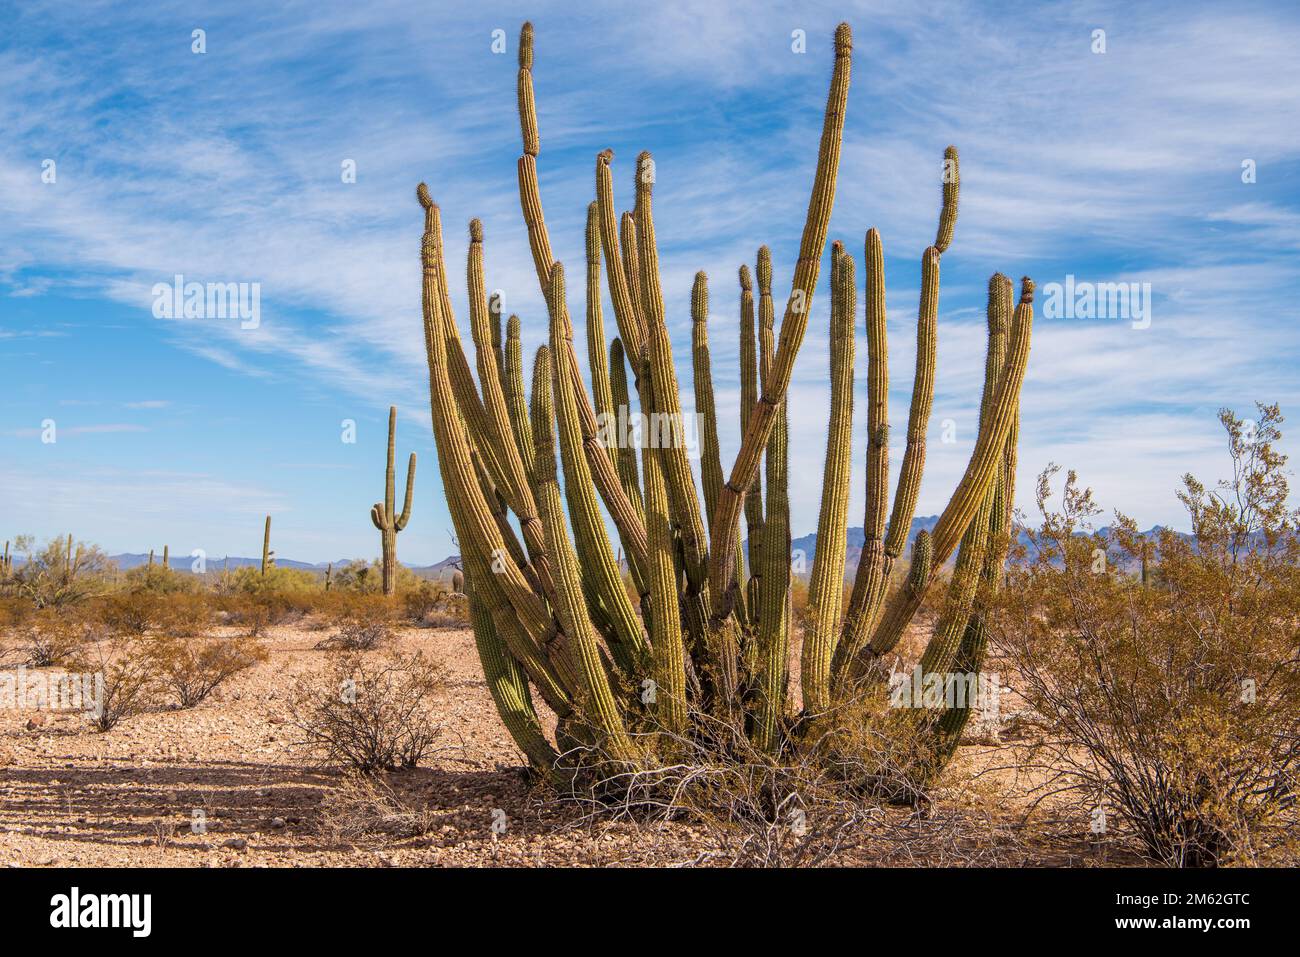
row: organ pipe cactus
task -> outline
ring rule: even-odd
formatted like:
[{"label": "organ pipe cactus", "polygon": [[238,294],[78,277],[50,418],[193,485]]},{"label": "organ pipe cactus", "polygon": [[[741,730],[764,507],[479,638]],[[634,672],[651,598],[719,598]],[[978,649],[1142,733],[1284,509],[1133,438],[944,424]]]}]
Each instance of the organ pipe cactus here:
[{"label": "organ pipe cactus", "polygon": [[[478,382],[462,347],[450,297],[439,209],[424,183],[416,190],[423,210],[423,314],[433,428],[445,495],[462,553],[473,628],[489,690],[516,745],[546,776],[574,775],[580,753],[619,768],[649,769],[672,757],[682,739],[721,719],[773,756],[811,743],[828,715],[878,692],[883,658],[892,652],[954,550],[957,565],[921,664],[930,671],[980,666],[988,643],[984,611],[1006,560],[1020,396],[1029,352],[1033,286],[1026,278],[1014,312],[1010,281],[996,275],[990,285],[989,340],[978,434],[966,471],[932,532],[917,537],[905,581],[892,582],[918,501],[936,369],[940,259],[954,238],[959,188],[958,153],[947,149],[936,241],[922,255],[916,367],[899,481],[890,510],[888,376],[883,250],[876,230],[867,231],[864,252],[867,370],[866,544],[847,601],[845,591],[858,261],[837,241],[830,254],[830,415],[802,671],[802,701],[789,700],[792,643],[788,391],[809,324],[834,201],[850,78],[852,37],[846,23],[835,31],[835,61],[800,246],[778,327],[770,250],[740,269],[740,447],[727,468],[721,448],[709,333],[707,276],[699,272],[691,291],[693,404],[702,424],[699,485],[683,441],[683,402],[668,324],[654,217],[655,161],[643,152],[633,166],[632,210],[617,213],[611,150],[596,156],[594,194],[586,215],[586,349],[590,394],[575,345],[562,264],[554,260],[539,186],[540,135],[533,84],[533,29],[523,26],[517,91],[522,150],[516,171],[524,225],[546,312],[547,341],[533,363],[531,403],[525,395],[520,319],[511,315],[503,338],[484,293],[486,258],[481,224],[471,221],[467,278]],[[954,709],[922,724],[935,746],[925,774],[942,767],[967,717]],[[639,450],[624,441],[635,401],[646,424]],[[607,288],[618,334],[606,344],[601,281]],[[537,698],[559,718],[553,735],[538,713]],[[742,512],[749,562],[740,552]]]},{"label": "organ pipe cactus", "polygon": [[393,405],[389,411],[384,501],[372,506],[370,514],[372,522],[381,534],[382,580],[383,594],[392,596],[396,589],[397,568],[396,547],[397,534],[404,529],[409,521],[416,467],[416,453],[412,452],[409,457],[405,490],[401,512],[396,513],[395,484],[395,434],[397,410]]}]

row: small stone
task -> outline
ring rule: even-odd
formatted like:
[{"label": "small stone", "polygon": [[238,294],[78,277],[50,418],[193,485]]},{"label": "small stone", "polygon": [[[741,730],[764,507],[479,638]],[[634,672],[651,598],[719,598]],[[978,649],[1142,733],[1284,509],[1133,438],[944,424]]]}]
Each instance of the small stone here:
[{"label": "small stone", "polygon": [[247,841],[242,838],[230,838],[223,842],[223,847],[239,850],[244,850],[247,846]]},{"label": "small stone", "polygon": [[270,820],[270,827],[274,829],[284,828],[286,825],[285,819],[280,817],[276,817]]}]

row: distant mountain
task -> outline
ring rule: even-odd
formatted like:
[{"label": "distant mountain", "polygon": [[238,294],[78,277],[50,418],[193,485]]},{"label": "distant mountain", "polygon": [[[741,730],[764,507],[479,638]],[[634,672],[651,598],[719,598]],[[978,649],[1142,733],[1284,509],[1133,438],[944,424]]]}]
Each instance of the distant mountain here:
[{"label": "distant mountain", "polygon": [[[217,572],[245,567],[260,567],[261,559],[235,556],[224,556],[219,559],[208,558],[206,566],[208,572]],[[459,556],[453,555],[431,565],[418,566],[405,563],[407,568],[423,578],[438,578],[459,563]],[[332,563],[326,562],[310,563],[276,557],[275,566],[323,574],[331,563],[336,569],[355,559],[343,559]],[[108,557],[123,571],[148,565],[149,554],[122,553]],[[174,571],[190,573],[193,559],[186,555],[171,556],[170,566]],[[161,556],[155,553],[155,563],[161,565]],[[23,561],[19,560],[14,563],[20,566]]]}]

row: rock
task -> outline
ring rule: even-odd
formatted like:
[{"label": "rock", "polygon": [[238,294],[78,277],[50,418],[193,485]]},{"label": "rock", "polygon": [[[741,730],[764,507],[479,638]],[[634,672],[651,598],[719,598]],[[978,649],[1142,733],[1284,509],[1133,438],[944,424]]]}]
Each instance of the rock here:
[{"label": "rock", "polygon": [[239,850],[244,850],[247,846],[247,841],[242,838],[230,838],[223,842],[223,847]]},{"label": "rock", "polygon": [[43,713],[38,713],[26,721],[25,729],[29,731],[33,731],[45,725],[49,718]]},{"label": "rock", "polygon": [[270,822],[270,828],[277,829],[283,828],[287,825],[285,819],[280,817],[275,817]]}]

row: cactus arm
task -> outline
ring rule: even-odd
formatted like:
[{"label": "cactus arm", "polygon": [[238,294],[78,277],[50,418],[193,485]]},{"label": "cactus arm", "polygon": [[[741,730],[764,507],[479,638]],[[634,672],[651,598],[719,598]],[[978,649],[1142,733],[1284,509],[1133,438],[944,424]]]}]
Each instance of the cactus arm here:
[{"label": "cactus arm", "polygon": [[525,470],[525,474],[531,478],[534,468],[534,448],[523,383],[522,350],[519,318],[511,314],[507,323],[503,390],[510,418],[511,427]]},{"label": "cactus arm", "polygon": [[[982,617],[973,610],[977,588],[998,572],[989,560],[990,534],[999,534],[1002,526],[1002,499],[1003,483],[999,465],[999,472],[963,537],[942,614],[920,662],[923,674],[948,672],[957,656],[970,624]],[[1012,283],[1004,276],[996,273],[989,282],[987,311],[988,331],[984,384],[979,417],[981,428],[987,423],[994,387],[1005,360],[1011,315]]]},{"label": "cactus arm", "polygon": [[[565,376],[562,383],[553,390],[559,425],[561,455],[573,532],[583,571],[595,589],[594,596],[604,607],[613,628],[612,655],[625,673],[634,674],[649,660],[649,649],[621,577],[599,508],[586,457],[583,453],[577,406],[571,377]],[[555,262],[551,269],[551,289],[548,298],[551,313],[550,332],[552,355],[564,355],[572,346],[572,329],[567,310],[563,265]]]},{"label": "cactus arm", "polygon": [[[539,387],[534,390],[533,427],[537,453],[535,482],[549,550],[554,559],[556,591],[555,611],[574,649],[574,660],[578,667],[583,715],[604,738],[604,747],[615,760],[630,760],[634,752],[606,674],[580,585],[581,571],[568,536],[558,489],[554,437],[555,410],[550,391],[561,394],[561,405],[573,405],[571,379],[561,364],[555,364],[549,391],[543,374],[535,377]],[[544,371],[552,364],[544,346],[537,355],[537,365]]]},{"label": "cactus arm", "polygon": [[[733,702],[738,685],[739,652],[732,629],[709,627],[708,537],[701,514],[699,495],[684,438],[680,393],[666,321],[653,212],[653,161],[649,153],[640,154],[637,165],[635,220],[643,311],[646,326],[648,363],[652,386],[651,444],[659,443],[659,455],[678,537],[680,559],[686,576],[682,599],[690,645],[705,652],[708,680],[716,687],[719,702]],[[726,583],[734,587],[734,576]]]},{"label": "cactus arm", "polygon": [[647,333],[646,328],[645,309],[642,299],[636,217],[632,211],[626,211],[621,214],[619,225],[619,241],[623,260],[625,277],[634,305],[633,314],[637,322],[636,330],[641,351],[638,357],[640,361],[632,366],[634,373],[634,378],[639,385],[641,371],[644,367]]},{"label": "cactus arm", "polygon": [[937,344],[937,322],[940,258],[936,248],[930,247],[925,252],[922,262],[922,286],[918,319],[916,368],[907,430],[905,450],[884,548],[888,573],[888,569],[901,553],[908,537],[918,498],[926,455],[926,438],[933,400]]},{"label": "cactus arm", "polygon": [[702,271],[695,276],[691,299],[693,379],[696,412],[702,418],[700,467],[706,517],[711,516],[723,481],[707,326],[708,312],[708,276]]},{"label": "cactus arm", "polygon": [[507,653],[483,599],[471,588],[469,607],[475,642],[488,688],[502,720],[513,741],[534,768],[547,775],[552,772],[558,755],[543,733],[531,699],[527,682],[519,667]]},{"label": "cactus arm", "polygon": [[507,555],[503,538],[488,508],[472,464],[468,439],[453,402],[440,290],[445,283],[441,244],[436,238],[437,210],[422,183],[418,193],[426,214],[426,225],[422,250],[424,277],[423,307],[426,331],[426,349],[430,374],[431,411],[441,467],[445,462],[444,483],[461,547],[495,559],[494,580],[511,603],[530,637],[538,640],[549,633],[551,626],[550,616],[541,600],[530,588],[521,570]]},{"label": "cactus arm", "polygon": [[923,676],[933,673],[942,674],[949,671],[954,661],[971,615],[988,545],[990,516],[995,490],[990,488],[963,537],[940,617],[920,661]]},{"label": "cactus arm", "polygon": [[[750,417],[759,397],[757,344],[751,274],[748,265],[742,265],[739,270],[740,298],[740,368],[741,395],[740,406],[742,436],[747,429]],[[747,584],[747,597],[752,607],[751,619],[756,624],[759,611],[758,591],[763,564],[761,560],[763,515],[762,475],[756,470],[752,483],[746,493],[744,507],[747,528],[748,558],[751,574]],[[765,245],[759,252],[759,263],[767,262],[768,295],[770,305],[770,255]],[[710,534],[717,506],[715,501],[710,518]]]},{"label": "cactus arm", "polygon": [[[995,479],[1006,454],[1005,446],[1018,408],[1019,395],[1028,361],[1033,313],[1033,283],[1026,277],[1023,281],[1020,302],[1014,313],[1007,355],[993,391],[987,418],[977,437],[976,444],[963,476],[934,528],[934,562],[938,567],[945,563],[975,515]],[[893,649],[924,598],[899,592],[892,598],[870,642],[855,661],[854,672],[860,675],[870,663]]]},{"label": "cactus arm", "polygon": [[489,298],[488,309],[490,320],[492,349],[495,367],[498,371],[498,386],[504,393],[505,385],[504,340],[502,327],[503,317],[503,304],[499,292],[493,292]]},{"label": "cactus arm", "polygon": [[[617,528],[628,557],[629,567],[636,582],[643,582],[647,546],[644,525],[624,492],[612,460],[598,440],[596,416],[584,390],[576,354],[570,346],[564,355],[554,356],[555,366],[572,376],[587,459],[598,490]],[[536,165],[539,142],[532,80],[533,30],[531,23],[525,23],[520,34],[518,104],[524,151],[518,166],[521,205],[540,287],[544,297],[550,293],[550,275],[553,259],[541,204]]]},{"label": "cactus arm", "polygon": [[534,30],[531,23],[527,22],[522,25],[519,41],[517,96],[523,153],[518,162],[518,178],[521,204],[536,272],[544,296],[549,286],[549,271],[553,258],[543,214],[537,175],[536,159],[540,150],[540,142],[532,75]]},{"label": "cactus arm", "polygon": [[645,442],[642,447],[647,529],[650,541],[648,572],[650,591],[650,607],[662,611],[650,617],[651,643],[653,651],[653,678],[656,684],[654,713],[660,726],[673,733],[683,730],[686,719],[686,693],[685,656],[680,616],[674,612],[677,606],[677,583],[673,551],[674,547],[667,491],[660,461],[660,451]]},{"label": "cactus arm", "polygon": [[[623,341],[625,350],[634,370],[639,370],[644,350],[644,335],[641,321],[636,310],[636,286],[630,284],[627,269],[624,264],[625,254],[621,247],[615,219],[611,164],[613,154],[610,149],[598,154],[596,165],[597,218],[601,245],[607,264],[606,280],[614,310],[619,336]],[[635,266],[634,259],[629,266]]]},{"label": "cactus arm", "polygon": [[[678,526],[689,589],[696,593],[704,589],[707,583],[707,536],[701,516],[699,497],[684,440],[680,393],[665,316],[652,205],[653,177],[644,172],[637,179],[637,237],[648,344],[647,351],[654,387],[653,411],[661,421],[667,421],[672,431],[666,446],[661,447],[661,458],[675,522]],[[652,161],[649,153],[642,153],[638,160],[638,169],[647,171]]]},{"label": "cactus arm", "polygon": [[952,240],[957,218],[958,200],[960,182],[958,153],[955,146],[949,145],[945,150],[944,170],[942,192],[942,207],[934,245],[940,254],[946,252]]},{"label": "cactus arm", "polygon": [[809,589],[808,616],[811,626],[804,642],[801,674],[805,711],[821,714],[830,707],[831,664],[840,624],[844,587],[848,498],[851,469],[853,403],[854,325],[856,313],[856,272],[853,257],[842,253],[832,273],[831,346],[830,359],[831,405],[815,556]]},{"label": "cactus arm", "polygon": [[[441,328],[445,344],[446,361],[450,382],[450,394],[454,396],[459,415],[465,420],[467,440],[477,447],[492,476],[493,483],[508,494],[512,489],[494,443],[482,440],[491,434],[487,412],[480,397],[466,357],[455,319],[445,267],[435,271],[433,292],[440,306]],[[444,246],[440,211],[435,204],[426,211],[426,226],[425,235],[432,254],[438,261],[445,263]],[[518,503],[511,501],[510,505],[514,509]]]},{"label": "cactus arm", "polygon": [[867,618],[878,608],[886,587],[884,548],[885,527],[889,500],[889,459],[887,317],[882,245],[878,231],[872,227],[866,234],[864,253],[867,339],[868,345],[868,391],[866,500],[864,520],[864,542],[848,607],[845,613],[841,637],[832,661],[832,674],[837,677],[865,639],[871,621]]},{"label": "cactus arm", "polygon": [[486,306],[486,286],[483,258],[483,230],[481,220],[475,219],[468,224],[470,237],[466,272],[472,333],[487,428],[486,435],[476,444],[492,446],[501,465],[506,482],[504,490],[506,501],[518,518],[528,555],[547,596],[552,594],[553,586],[543,532],[530,482],[524,470],[523,457],[516,443],[505,396],[501,386],[501,373],[496,363],[491,310]]},{"label": "cactus arm", "polygon": [[[704,516],[711,519],[723,481],[716,409],[707,326],[708,310],[708,296],[707,275],[701,271],[696,274],[692,292],[692,340],[693,380],[696,412],[700,420],[701,444],[700,468],[704,498]],[[737,613],[742,622],[748,619],[743,586],[744,580],[743,557],[738,548],[736,555]]]},{"label": "cactus arm", "polygon": [[774,364],[774,376],[755,407],[727,483],[720,494],[716,521],[712,522],[711,576],[714,621],[720,621],[729,615],[735,595],[725,586],[733,568],[736,531],[744,496],[757,472],[760,460],[775,423],[776,411],[787,390],[804,332],[825,244],[835,192],[851,68],[852,37],[849,25],[841,22],[835,36],[836,59],[825,114],[817,166],[790,294],[781,326],[781,342]]},{"label": "cactus arm", "polygon": [[417,454],[413,452],[409,455],[406,485],[404,494],[402,511],[395,521],[394,526],[396,531],[404,530],[408,523],[413,500],[413,487],[415,478]]},{"label": "cactus arm", "polygon": [[[757,657],[759,670],[757,704],[755,710],[754,735],[755,747],[773,753],[779,746],[781,721],[785,713],[789,673],[790,584],[790,544],[788,478],[788,422],[783,401],[779,406],[766,451],[766,504],[761,555],[762,566],[758,588],[759,599]],[[764,324],[760,333],[763,377],[770,373],[773,333],[771,324]]]},{"label": "cactus arm", "polygon": [[[615,413],[619,419],[620,433],[626,421],[630,433],[632,416],[625,361],[625,355],[621,339],[615,336],[610,345],[611,390]],[[627,496],[639,513],[645,515],[636,456],[636,452],[630,441],[624,442],[620,441],[617,450],[617,462],[620,479]]]},{"label": "cactus arm", "polygon": [[386,524],[391,524],[395,509],[395,437],[396,417],[397,411],[395,406],[390,406],[388,425],[388,435],[385,483],[384,513]]},{"label": "cactus arm", "polygon": [[609,378],[600,285],[601,267],[601,252],[598,207],[593,201],[588,207],[586,231],[586,332],[593,404],[599,421],[609,422],[613,409],[612,389]]}]

